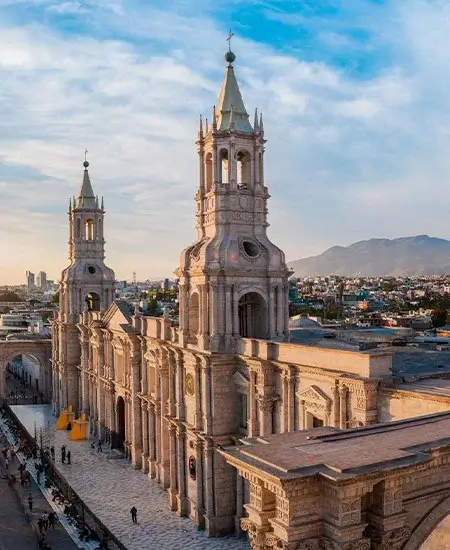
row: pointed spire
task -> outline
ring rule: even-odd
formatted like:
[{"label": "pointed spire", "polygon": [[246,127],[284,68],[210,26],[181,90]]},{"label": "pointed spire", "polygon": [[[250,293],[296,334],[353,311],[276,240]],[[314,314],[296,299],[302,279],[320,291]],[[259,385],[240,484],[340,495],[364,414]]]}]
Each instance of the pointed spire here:
[{"label": "pointed spire", "polygon": [[205,118],[205,131],[207,135],[209,133],[208,118]]},{"label": "pointed spire", "polygon": [[257,108],[255,108],[254,123],[254,131],[257,132],[259,131],[258,114]]},{"label": "pointed spire", "polygon": [[99,204],[98,195],[97,197],[96,195],[95,200],[96,207],[98,210]]},{"label": "pointed spire", "polygon": [[203,124],[202,115],[200,115],[199,122],[199,128],[198,132],[199,138],[203,138]]},{"label": "pointed spire", "polygon": [[72,209],[72,200],[70,197],[69,202],[69,213],[71,213]]},{"label": "pointed spire", "polygon": [[261,134],[264,134],[263,117],[262,113],[260,114],[260,118],[259,129]]},{"label": "pointed spire", "polygon": [[253,133],[253,129],[249,121],[249,117],[245,107],[239,87],[237,82],[232,63],[235,61],[236,57],[233,52],[229,51],[225,54],[225,61],[228,63],[225,75],[221,88],[217,105],[217,126],[219,130],[228,130],[230,126],[231,105],[233,105],[235,130],[246,133]]},{"label": "pointed spire", "polygon": [[101,200],[101,210],[104,210],[104,199],[102,195]]},{"label": "pointed spire", "polygon": [[93,190],[90,180],[88,171],[89,163],[86,159],[87,150],[85,150],[85,160],[83,163],[84,169],[82,185],[80,191],[79,195],[77,199],[74,203],[74,207],[79,208],[95,208],[96,206],[95,196]]},{"label": "pointed spire", "polygon": [[216,111],[216,107],[214,104],[213,109],[213,119],[212,126],[213,130],[216,130],[217,128],[217,120]]}]

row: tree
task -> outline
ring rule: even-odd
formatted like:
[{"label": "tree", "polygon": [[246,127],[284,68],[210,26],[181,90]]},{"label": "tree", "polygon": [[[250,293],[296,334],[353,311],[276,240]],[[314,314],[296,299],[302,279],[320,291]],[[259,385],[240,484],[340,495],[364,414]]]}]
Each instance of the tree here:
[{"label": "tree", "polygon": [[431,320],[434,328],[436,328],[441,327],[445,325],[447,320],[447,311],[442,309],[434,309],[431,314]]},{"label": "tree", "polygon": [[153,298],[149,301],[148,308],[148,314],[151,316],[156,316],[158,312],[157,301],[157,300]]},{"label": "tree", "polygon": [[10,291],[7,291],[0,294],[0,302],[20,302],[21,298],[15,293]]}]

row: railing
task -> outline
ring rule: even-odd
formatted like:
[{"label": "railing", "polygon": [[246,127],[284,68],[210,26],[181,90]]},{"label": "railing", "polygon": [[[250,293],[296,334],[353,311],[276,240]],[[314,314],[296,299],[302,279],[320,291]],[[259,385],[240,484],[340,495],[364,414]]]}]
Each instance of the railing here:
[{"label": "railing", "polygon": [[[65,498],[72,504],[83,521],[90,530],[96,535],[100,542],[100,548],[107,550],[127,550],[126,546],[122,544],[100,520],[90,508],[86,505],[78,494],[73,489],[61,473],[58,471],[48,455],[42,452],[42,461],[45,469],[50,479]],[[33,452],[37,451],[38,445],[34,438],[23,425],[7,404],[4,408],[6,413],[21,430],[23,436],[27,441],[28,446]]]}]

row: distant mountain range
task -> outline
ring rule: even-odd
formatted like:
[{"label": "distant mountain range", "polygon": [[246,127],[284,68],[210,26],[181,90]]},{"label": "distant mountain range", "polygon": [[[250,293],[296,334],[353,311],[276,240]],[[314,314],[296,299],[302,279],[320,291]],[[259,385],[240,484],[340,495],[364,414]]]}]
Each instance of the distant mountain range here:
[{"label": "distant mountain range", "polygon": [[425,235],[392,239],[372,239],[355,243],[347,247],[335,246],[316,256],[309,257],[290,262],[289,267],[294,270],[295,276],[300,277],[319,275],[372,276],[405,276],[428,275],[450,274],[450,241]]}]

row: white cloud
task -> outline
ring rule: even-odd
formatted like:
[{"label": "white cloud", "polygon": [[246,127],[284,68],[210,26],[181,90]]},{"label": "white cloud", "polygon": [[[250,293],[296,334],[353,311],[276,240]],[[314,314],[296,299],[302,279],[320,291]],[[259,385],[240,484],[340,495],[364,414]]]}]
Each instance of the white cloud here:
[{"label": "white cloud", "polygon": [[[59,34],[40,23],[27,26],[4,25],[0,30],[0,162],[10,168],[0,179],[2,197],[0,229],[7,238],[0,241],[2,279],[20,279],[25,268],[46,270],[55,278],[67,261],[67,198],[79,190],[84,146],[88,147],[94,191],[106,196],[108,262],[122,279],[135,271],[142,277],[170,274],[178,261],[179,252],[194,236],[194,196],[197,183],[195,141],[199,112],[209,114],[217,95],[224,67],[219,60],[223,32],[208,15],[187,17],[145,6],[140,11],[117,2],[90,3],[78,1],[57,4],[68,9],[88,10],[92,16],[85,19],[92,37]],[[264,113],[267,138],[267,179],[273,199],[269,203],[272,238],[285,249],[290,259],[320,251],[325,247],[376,236],[422,233],[450,236],[445,222],[449,203],[447,189],[450,100],[443,91],[449,79],[450,58],[436,41],[449,32],[450,8],[412,0],[414,10],[395,2],[384,15],[382,42],[393,48],[395,63],[390,62],[374,76],[361,77],[323,62],[307,62],[239,37],[233,46],[238,54],[236,68],[248,110],[257,105]],[[424,27],[433,28],[431,36],[424,36]],[[44,6],[50,10],[58,3],[49,1]],[[41,175],[39,179],[27,174],[31,170]]]}]

